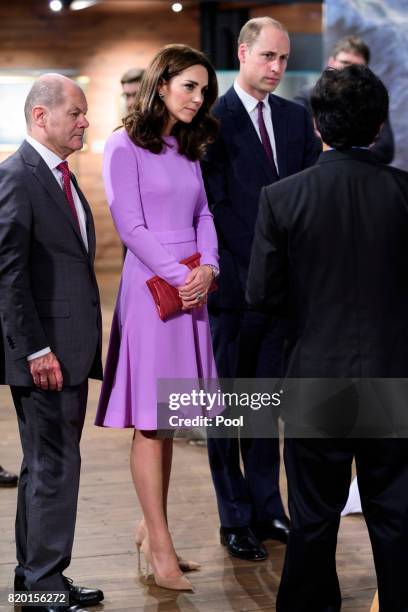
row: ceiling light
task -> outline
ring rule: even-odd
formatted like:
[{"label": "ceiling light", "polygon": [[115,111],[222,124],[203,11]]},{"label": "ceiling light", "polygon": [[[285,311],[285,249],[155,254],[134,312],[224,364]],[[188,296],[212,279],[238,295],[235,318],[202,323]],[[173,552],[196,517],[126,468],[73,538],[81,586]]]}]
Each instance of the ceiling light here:
[{"label": "ceiling light", "polygon": [[72,10],[80,10],[85,9],[94,5],[98,3],[100,1],[98,0],[73,0],[73,1],[70,6],[71,11]]},{"label": "ceiling light", "polygon": [[60,0],[51,0],[49,4],[49,7],[52,11],[57,12],[62,10],[63,6],[62,1]]},{"label": "ceiling light", "polygon": [[182,3],[180,2],[174,2],[171,7],[173,11],[177,13],[182,11],[183,7]]}]

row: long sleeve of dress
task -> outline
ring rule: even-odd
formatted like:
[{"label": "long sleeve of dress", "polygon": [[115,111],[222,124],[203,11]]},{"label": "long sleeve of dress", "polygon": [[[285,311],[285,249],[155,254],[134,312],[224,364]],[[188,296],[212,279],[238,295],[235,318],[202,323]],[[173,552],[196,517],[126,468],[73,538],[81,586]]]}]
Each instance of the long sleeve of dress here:
[{"label": "long sleeve of dress", "polygon": [[118,131],[113,134],[107,142],[104,153],[103,172],[106,193],[112,216],[119,235],[123,243],[152,271],[152,275],[157,275],[175,287],[183,285],[189,270],[185,265],[179,263],[165,248],[158,239],[146,226],[140,194],[138,164],[137,155],[130,141],[124,137],[123,133]]},{"label": "long sleeve of dress", "polygon": [[210,264],[219,267],[218,246],[217,236],[212,215],[209,209],[204,185],[200,166],[199,162],[196,162],[196,170],[201,185],[200,192],[197,202],[194,217],[194,226],[196,230],[197,242],[197,246],[198,250],[201,254],[201,264]]}]

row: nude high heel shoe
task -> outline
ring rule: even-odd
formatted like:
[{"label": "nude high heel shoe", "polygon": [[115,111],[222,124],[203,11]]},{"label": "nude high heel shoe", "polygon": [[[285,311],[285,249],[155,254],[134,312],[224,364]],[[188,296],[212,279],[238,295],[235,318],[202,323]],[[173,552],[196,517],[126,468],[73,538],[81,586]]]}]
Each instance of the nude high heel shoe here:
[{"label": "nude high heel shoe", "polygon": [[183,575],[172,577],[161,576],[155,571],[152,559],[148,538],[146,536],[138,549],[144,554],[146,563],[144,576],[146,580],[149,575],[149,566],[151,566],[153,571],[154,581],[156,585],[162,588],[179,591],[194,591],[193,587],[190,581]]},{"label": "nude high heel shoe", "polygon": [[191,560],[187,560],[183,558],[178,555],[176,555],[179,567],[183,572],[197,571],[201,568],[200,564],[196,562]]},{"label": "nude high heel shoe", "polygon": [[[197,571],[202,567],[199,563],[189,560],[185,559],[176,554],[178,563],[180,568],[183,572]],[[142,543],[147,534],[147,530],[143,518],[142,518],[137,526],[135,530],[135,542],[139,552],[139,550]],[[140,553],[138,557],[140,563]],[[140,565],[139,566],[139,574],[140,572]]]}]

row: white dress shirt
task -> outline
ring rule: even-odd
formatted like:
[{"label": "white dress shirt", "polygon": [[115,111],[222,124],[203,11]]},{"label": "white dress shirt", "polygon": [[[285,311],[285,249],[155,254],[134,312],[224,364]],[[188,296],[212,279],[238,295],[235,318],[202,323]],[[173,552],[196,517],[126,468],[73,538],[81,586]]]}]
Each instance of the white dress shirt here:
[{"label": "white dress shirt", "polygon": [[[261,138],[258,122],[258,110],[257,106],[260,101],[249,94],[241,88],[236,80],[234,83],[234,89],[248,113],[260,140]],[[276,145],[273,127],[271,108],[269,102],[269,94],[267,94],[263,100],[263,117],[270,141],[275,165],[279,175],[279,169],[277,160]]]},{"label": "white dress shirt", "polygon": [[[27,134],[26,140],[37,152],[40,155],[51,171],[61,189],[63,190],[62,172],[56,168],[63,160],[52,151]],[[71,182],[71,189],[79,223],[80,231],[85,246],[88,251],[88,241],[86,227],[86,215],[81,201],[73,183]],[[27,357],[27,360],[30,361],[51,352],[50,346],[43,349],[32,354]],[[68,201],[66,206],[69,206]]]}]

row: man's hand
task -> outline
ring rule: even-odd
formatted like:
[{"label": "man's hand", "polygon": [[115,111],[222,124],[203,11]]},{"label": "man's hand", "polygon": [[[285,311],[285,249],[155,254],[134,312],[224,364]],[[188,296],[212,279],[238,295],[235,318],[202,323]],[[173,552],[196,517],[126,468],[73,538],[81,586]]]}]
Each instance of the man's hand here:
[{"label": "man's hand", "polygon": [[32,376],[34,384],[44,390],[61,391],[63,384],[63,378],[59,362],[54,353],[50,352],[45,355],[29,361],[30,372]]}]

